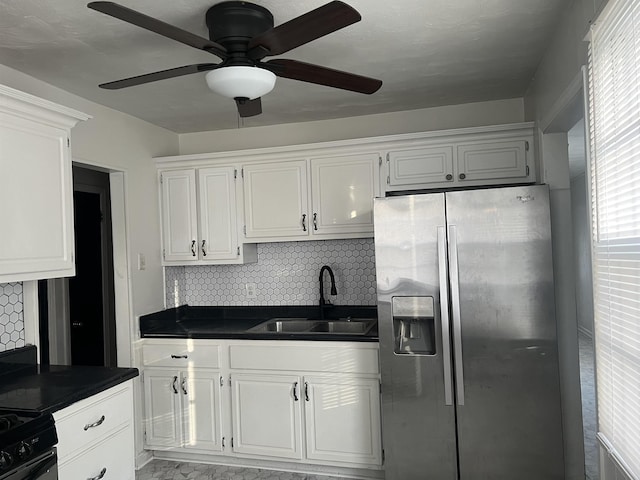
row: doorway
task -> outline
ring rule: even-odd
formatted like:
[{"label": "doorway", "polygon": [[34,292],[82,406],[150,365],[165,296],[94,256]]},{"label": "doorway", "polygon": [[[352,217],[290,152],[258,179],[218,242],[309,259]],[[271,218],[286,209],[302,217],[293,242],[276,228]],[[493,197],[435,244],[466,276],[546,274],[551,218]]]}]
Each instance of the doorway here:
[{"label": "doorway", "polygon": [[44,358],[43,346],[48,352],[52,364],[104,366],[116,366],[117,362],[112,223],[110,177],[108,173],[74,165],[73,170],[75,257],[76,273],[75,277],[54,279],[39,282],[40,312],[40,343]]}]

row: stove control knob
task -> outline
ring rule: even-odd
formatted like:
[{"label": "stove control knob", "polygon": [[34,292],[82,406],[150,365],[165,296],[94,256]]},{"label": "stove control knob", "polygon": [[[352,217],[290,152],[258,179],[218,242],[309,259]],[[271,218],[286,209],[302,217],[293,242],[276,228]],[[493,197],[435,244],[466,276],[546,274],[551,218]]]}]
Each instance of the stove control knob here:
[{"label": "stove control knob", "polygon": [[9,468],[13,463],[13,458],[8,452],[0,451],[0,470],[3,470]]},{"label": "stove control knob", "polygon": [[21,442],[18,446],[16,452],[17,456],[22,460],[26,459],[27,458],[32,454],[33,450],[33,449],[30,445],[25,442]]}]

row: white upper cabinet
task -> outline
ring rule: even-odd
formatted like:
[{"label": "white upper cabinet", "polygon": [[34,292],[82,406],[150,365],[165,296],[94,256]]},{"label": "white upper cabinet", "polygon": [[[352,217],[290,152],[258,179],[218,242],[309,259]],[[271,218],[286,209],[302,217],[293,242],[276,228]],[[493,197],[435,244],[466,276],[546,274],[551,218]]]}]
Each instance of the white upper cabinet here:
[{"label": "white upper cabinet", "polygon": [[284,162],[247,165],[243,167],[245,206],[246,238],[251,239],[255,238],[305,236],[309,233],[307,175],[307,162],[303,160]]},{"label": "white upper cabinet", "polygon": [[232,167],[220,167],[214,168],[198,169],[200,208],[199,214],[200,222],[200,254],[202,259],[233,259],[238,253],[238,236],[235,185],[236,170]]},{"label": "white upper cabinet", "polygon": [[198,238],[196,200],[196,175],[194,169],[164,172],[161,175],[162,221],[164,260],[169,261],[194,261],[198,259]]},{"label": "white upper cabinet", "polygon": [[70,143],[70,130],[80,120],[86,120],[90,117],[81,113],[0,85],[0,206],[0,223],[3,233],[0,237],[0,283],[70,276],[75,276],[73,214],[73,194]]},{"label": "white upper cabinet", "polygon": [[[190,231],[189,219],[182,220],[185,224],[175,239],[180,241],[179,255],[201,263],[228,263],[229,247],[239,243],[242,251],[255,243],[373,237],[373,198],[396,192],[401,192],[528,183],[535,183],[534,127],[532,123],[514,124],[385,136],[323,143],[161,158],[156,160],[159,169],[193,169],[200,180],[197,201],[201,210],[197,238]],[[210,186],[203,184],[203,172],[229,165],[241,172],[242,182],[227,184],[223,174],[212,174]],[[235,209],[238,228],[214,226],[229,223],[227,215]],[[236,204],[225,209],[224,197],[233,198],[228,192],[236,187]],[[179,193],[179,203],[188,204],[187,193]],[[172,253],[165,245],[167,265]],[[196,254],[190,249],[196,239]],[[232,235],[235,231],[238,235],[237,241]]]},{"label": "white upper cabinet", "polygon": [[256,261],[255,246],[240,244],[238,240],[238,220],[236,183],[237,171],[234,167],[222,166],[208,168],[194,169],[168,170],[160,172],[161,207],[163,242],[163,260],[165,265],[240,263]]},{"label": "white upper cabinet", "polygon": [[246,238],[256,241],[300,240],[310,239],[367,237],[373,235],[373,198],[379,193],[379,153],[370,153],[320,157],[293,161],[247,165],[243,166],[245,206]]},{"label": "white upper cabinet", "polygon": [[533,139],[533,127],[529,124],[515,124],[511,125],[434,132],[422,139],[416,139],[409,143],[400,142],[389,149],[386,154],[387,177],[386,182],[386,192],[425,189],[493,185],[516,183],[535,183],[534,166],[535,159],[532,151]]},{"label": "white upper cabinet", "polygon": [[358,155],[317,158],[311,158],[312,202],[311,231],[313,235],[326,235],[348,233],[373,233],[373,199],[378,195],[379,175],[379,155],[375,153]]},{"label": "white upper cabinet", "polygon": [[527,177],[527,151],[529,147],[529,141],[522,139],[507,141],[491,141],[457,145],[458,180],[463,181],[508,179],[517,178],[523,179]]}]

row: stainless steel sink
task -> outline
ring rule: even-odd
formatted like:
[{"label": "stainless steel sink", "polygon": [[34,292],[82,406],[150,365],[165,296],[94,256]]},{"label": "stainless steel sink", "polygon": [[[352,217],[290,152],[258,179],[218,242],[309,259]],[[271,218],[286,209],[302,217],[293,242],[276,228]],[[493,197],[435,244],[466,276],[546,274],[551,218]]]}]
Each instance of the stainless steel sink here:
[{"label": "stainless steel sink", "polygon": [[377,320],[371,318],[345,319],[333,320],[317,319],[295,318],[273,318],[254,327],[247,331],[251,333],[293,333],[307,335],[329,334],[352,335],[364,335],[368,333],[375,327]]}]

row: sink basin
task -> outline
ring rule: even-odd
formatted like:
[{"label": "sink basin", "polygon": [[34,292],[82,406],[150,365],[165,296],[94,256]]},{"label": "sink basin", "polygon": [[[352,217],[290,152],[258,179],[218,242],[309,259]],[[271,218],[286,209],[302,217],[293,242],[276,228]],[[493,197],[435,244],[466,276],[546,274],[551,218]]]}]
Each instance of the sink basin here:
[{"label": "sink basin", "polygon": [[293,333],[308,332],[313,325],[313,322],[311,322],[305,318],[274,318],[260,324],[248,330],[249,332],[266,333]]},{"label": "sink basin", "polygon": [[377,319],[367,318],[331,320],[319,319],[293,318],[274,318],[260,324],[248,330],[251,333],[293,333],[307,335],[329,334],[352,335],[364,335],[371,331],[376,325]]},{"label": "sink basin", "polygon": [[360,320],[352,320],[348,321],[344,320],[331,320],[317,321],[311,330],[312,332],[323,333],[350,334],[366,334],[375,324],[375,320],[369,319],[364,319]]}]

